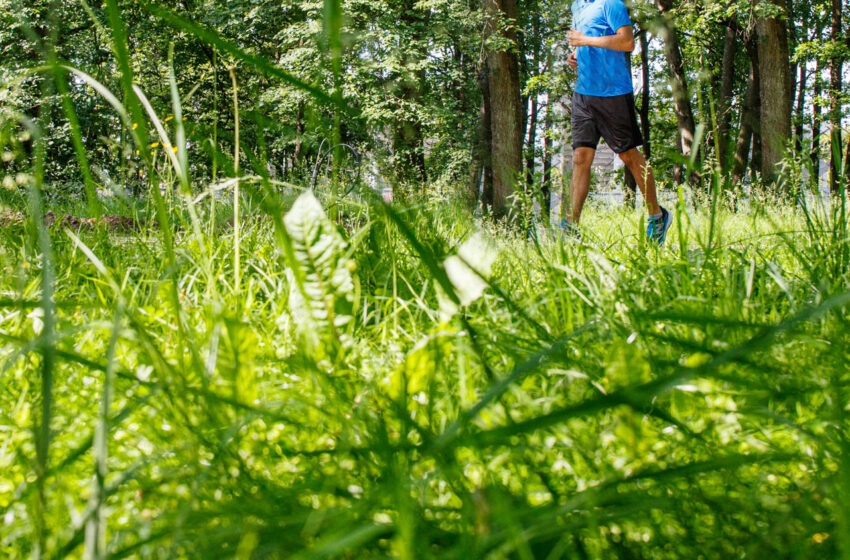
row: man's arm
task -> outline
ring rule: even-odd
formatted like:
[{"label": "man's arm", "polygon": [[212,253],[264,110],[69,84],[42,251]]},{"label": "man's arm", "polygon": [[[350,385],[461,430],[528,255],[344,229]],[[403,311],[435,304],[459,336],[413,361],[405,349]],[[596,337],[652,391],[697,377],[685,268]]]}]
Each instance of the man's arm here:
[{"label": "man's arm", "polygon": [[629,25],[624,25],[617,29],[615,34],[601,37],[589,37],[577,30],[569,30],[568,35],[569,45],[573,47],[588,46],[602,48],[616,51],[631,52],[635,49],[635,44],[632,27]]}]

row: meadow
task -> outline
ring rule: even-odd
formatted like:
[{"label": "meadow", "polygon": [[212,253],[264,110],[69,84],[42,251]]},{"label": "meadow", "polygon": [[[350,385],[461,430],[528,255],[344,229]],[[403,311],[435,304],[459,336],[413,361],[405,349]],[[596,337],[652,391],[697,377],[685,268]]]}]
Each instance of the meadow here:
[{"label": "meadow", "polygon": [[[561,99],[569,99],[573,77],[557,65],[566,59],[567,2],[521,2],[521,14],[495,14],[500,3],[347,1],[297,2],[47,2],[0,3],[0,50],[10,62],[0,76],[0,559],[522,559],[850,559],[850,248],[846,170],[841,149],[841,58],[836,47],[820,44],[828,10],[797,1],[802,18],[779,22],[777,8],[694,6],[695,14],[668,17],[669,1],[634,11],[643,43],[641,120],[675,221],[662,248],[646,244],[644,210],[592,203],[583,216],[581,241],[535,223],[531,209],[567,178],[553,173],[555,146],[570,139]],[[795,124],[811,105],[812,126],[776,140],[750,122],[790,106],[757,89],[756,53],[777,51],[779,42],[755,31],[755,19],[775,32],[799,34],[794,62],[802,70]],[[682,128],[682,87],[670,83],[662,52],[676,54],[674,22],[685,27],[684,52],[698,110]],[[831,198],[811,195],[800,171],[832,157]],[[399,196],[390,203],[364,184],[364,170],[376,169]],[[520,125],[520,105],[533,107],[512,138],[514,164],[506,163],[499,126]],[[511,59],[515,79],[500,91],[497,62]],[[496,215],[475,211],[464,193],[479,192]],[[806,66],[817,63],[813,94],[806,94]],[[664,69],[663,80],[650,91],[650,67]],[[717,45],[722,30],[730,56],[701,44]],[[825,61],[839,80],[825,89]],[[823,19],[811,43],[808,17]],[[713,98],[714,81],[725,84],[725,100]],[[676,164],[684,165],[680,186],[671,189]],[[765,63],[762,78],[781,76]]]},{"label": "meadow", "polygon": [[245,181],[238,215],[226,200],[170,201],[174,224],[168,236],[153,227],[119,234],[107,227],[44,226],[39,193],[30,196],[28,219],[7,220],[0,239],[0,552],[4,558],[428,558],[850,558],[850,441],[848,437],[848,267],[850,263],[844,198],[813,205],[754,201],[734,212],[724,206],[679,204],[670,237],[662,249],[646,246],[641,212],[602,205],[589,207],[581,243],[547,231],[533,235],[487,218],[473,218],[466,206],[447,194],[391,205],[369,196],[338,199],[306,189],[270,193]]}]

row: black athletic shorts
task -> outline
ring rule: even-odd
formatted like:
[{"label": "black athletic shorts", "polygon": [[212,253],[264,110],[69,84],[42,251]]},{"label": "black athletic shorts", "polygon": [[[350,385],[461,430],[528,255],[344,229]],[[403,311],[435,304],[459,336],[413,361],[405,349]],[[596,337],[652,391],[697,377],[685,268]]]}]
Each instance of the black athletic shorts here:
[{"label": "black athletic shorts", "polygon": [[574,93],[572,99],[572,149],[580,147],[596,148],[601,136],[615,153],[619,154],[642,145],[643,139],[637,121],[633,93],[610,97],[591,96]]}]

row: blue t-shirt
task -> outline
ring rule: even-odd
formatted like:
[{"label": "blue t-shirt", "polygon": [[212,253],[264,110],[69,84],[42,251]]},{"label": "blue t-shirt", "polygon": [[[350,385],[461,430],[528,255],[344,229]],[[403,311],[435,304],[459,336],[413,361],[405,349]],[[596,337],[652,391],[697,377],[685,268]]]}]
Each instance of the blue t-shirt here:
[{"label": "blue t-shirt", "polygon": [[[584,95],[608,97],[626,94],[633,92],[631,73],[626,53],[595,47],[583,46],[577,48],[578,78],[575,91]],[[590,37],[613,36],[620,27],[633,25],[623,0],[575,0],[572,5],[573,22],[572,27]]]}]

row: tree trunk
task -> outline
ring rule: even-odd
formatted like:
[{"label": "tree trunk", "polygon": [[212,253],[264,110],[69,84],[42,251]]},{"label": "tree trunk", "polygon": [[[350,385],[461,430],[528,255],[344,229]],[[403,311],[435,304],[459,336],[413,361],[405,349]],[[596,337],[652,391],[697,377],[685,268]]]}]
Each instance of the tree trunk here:
[{"label": "tree trunk", "polygon": [[753,177],[757,173],[761,173],[762,163],[762,145],[760,127],[758,131],[754,127],[752,138],[752,151],[750,161],[750,172]]},{"label": "tree trunk", "polygon": [[[541,189],[542,199],[542,208],[543,226],[548,228],[550,224],[551,210],[551,182],[553,150],[553,140],[552,138],[553,126],[552,101],[550,92],[547,90],[546,103],[546,111],[544,121],[543,171]],[[548,67],[551,68],[551,62]]]},{"label": "tree trunk", "polygon": [[719,123],[718,121],[719,149],[718,160],[723,169],[727,169],[728,161],[728,153],[731,141],[729,137],[731,118],[731,103],[733,91],[737,35],[734,25],[728,25],[725,29],[724,47],[721,71],[721,80],[720,97],[718,101]]},{"label": "tree trunk", "polygon": [[[788,65],[789,71],[787,75],[788,101],[788,109],[789,119],[793,122],[795,93],[797,84],[798,63],[791,57],[795,53],[797,44],[797,28],[798,24],[793,16],[794,12],[794,0],[774,0],[772,1],[784,9],[784,13],[786,17],[784,21],[785,27],[785,33],[788,52]],[[803,14],[801,31],[804,41],[806,36],[805,27],[807,24],[807,16]],[[803,61],[803,66],[805,66],[805,61]]]},{"label": "tree trunk", "polygon": [[483,120],[487,117],[483,103],[478,112],[476,127],[471,141],[470,154],[470,169],[468,187],[468,200],[471,206],[475,207],[479,199],[481,188],[483,167],[483,152],[482,148],[483,136]]},{"label": "tree trunk", "polygon": [[661,35],[664,45],[665,54],[669,68],[679,134],[681,138],[681,152],[684,156],[689,157],[693,149],[699,149],[693,146],[695,130],[695,125],[684,65],[678,41],[677,33],[669,14],[672,8],[672,0],[657,0],[657,5],[663,16],[662,20]]},{"label": "tree trunk", "polygon": [[[840,97],[842,89],[842,58],[837,52],[830,61],[830,120],[831,124],[830,145],[830,188],[833,195],[838,192],[840,179],[839,174],[839,161],[842,143],[841,132],[841,108]],[[831,41],[836,42],[841,41],[841,29],[842,19],[841,14],[842,0],[831,0]]]},{"label": "tree trunk", "polygon": [[538,99],[536,93],[532,93],[531,104],[531,109],[528,128],[528,139],[525,151],[525,158],[526,156],[525,166],[526,184],[529,186],[533,185],[535,164],[535,157],[536,135],[538,123]]},{"label": "tree trunk", "polygon": [[[751,58],[750,71],[748,78],[746,93],[741,112],[741,118],[732,171],[733,180],[735,184],[740,183],[746,170],[751,145],[759,144],[760,140],[754,143],[754,138],[757,134],[759,123],[759,105],[760,89],[758,52],[751,39],[747,44],[747,50]],[[753,155],[755,159],[755,150]]]},{"label": "tree trunk", "polygon": [[783,159],[785,143],[791,139],[791,118],[792,102],[789,90],[789,58],[787,29],[785,23],[777,18],[761,18],[757,23],[759,65],[760,69],[761,105],[760,109],[762,157],[761,170],[765,181],[776,181],[779,177],[779,163]]},{"label": "tree trunk", "polygon": [[760,118],[760,101],[762,93],[760,63],[758,56],[757,40],[753,39],[752,44],[751,60],[755,60],[756,75],[757,79],[756,96],[753,103],[752,143],[750,161],[750,171],[752,175],[761,172],[762,152],[762,124]]},{"label": "tree trunk", "polygon": [[812,184],[816,185],[819,184],[820,164],[820,144],[822,115],[821,106],[819,100],[822,93],[822,88],[823,84],[822,77],[823,66],[819,57],[816,65],[815,78],[813,88],[812,119],[811,129],[812,133],[810,152],[810,156],[814,172],[812,178]]},{"label": "tree trunk", "polygon": [[[525,34],[519,34],[517,38],[517,52],[523,53],[523,56],[518,57],[520,84],[524,78],[526,81],[530,76],[528,58],[525,54],[526,50]],[[521,123],[520,128],[523,135],[523,146],[525,146],[526,132],[528,129],[528,123],[530,111],[529,106],[531,99],[530,95],[520,88],[521,93],[520,97],[521,111]]]},{"label": "tree trunk", "polygon": [[[528,8],[532,22],[532,34],[528,41],[520,43],[520,52],[531,51],[531,64],[527,64],[528,57],[522,55],[523,66],[526,71],[526,81],[541,74],[541,18],[538,1],[533,1]],[[525,170],[526,184],[532,186],[534,179],[536,148],[537,128],[539,120],[539,95],[537,91],[530,91],[530,112],[523,122],[524,130],[528,125],[528,140],[525,150]],[[528,107],[527,103],[524,98],[522,107]]]},{"label": "tree trunk", "polygon": [[[402,182],[414,187],[424,185],[426,177],[422,124],[414,116],[410,118],[396,120],[392,138],[396,164],[395,173]],[[403,105],[417,102],[419,95],[419,88],[415,86],[403,86],[400,98]]]},{"label": "tree trunk", "polygon": [[[674,183],[678,185],[684,183],[684,169],[682,164],[678,162],[674,164],[673,173]],[[676,143],[676,148],[679,153],[683,153],[683,139],[681,133],[677,131],[675,143]]]},{"label": "tree trunk", "polygon": [[480,189],[482,205],[491,207],[493,203],[493,180],[491,146],[492,142],[491,117],[489,81],[488,69],[486,65],[479,71],[478,82],[482,97],[482,102],[479,112],[472,154],[472,166],[470,178],[470,189],[473,201],[477,201]]},{"label": "tree trunk", "polygon": [[795,143],[795,149],[798,154],[803,154],[804,118],[805,95],[807,86],[806,61],[802,61],[799,65],[799,75],[797,95],[795,115],[795,127],[794,131]]},{"label": "tree trunk", "polygon": [[[416,113],[411,107],[419,104],[426,77],[423,69],[415,72],[403,72],[397,77],[399,85],[395,94],[398,100],[397,117],[393,122],[392,139],[394,158],[394,173],[400,182],[414,188],[423,187],[426,181],[426,175],[424,151],[424,137],[421,122]],[[407,0],[399,15],[399,25],[409,32],[413,48],[400,48],[404,54],[402,68],[418,62],[426,54],[419,51],[423,30],[427,26],[428,14],[416,8],[414,0]]]},{"label": "tree trunk", "polygon": [[299,100],[297,107],[295,130],[296,130],[296,136],[293,159],[293,167],[297,168],[300,167],[303,145],[304,123],[304,103]]},{"label": "tree trunk", "polygon": [[623,201],[626,208],[637,208],[637,183],[635,178],[628,167],[623,167],[624,193]]},{"label": "tree trunk", "polygon": [[571,194],[570,190],[571,174],[571,169],[569,164],[571,149],[568,139],[570,136],[568,121],[572,110],[571,103],[571,95],[565,95],[560,106],[561,126],[560,167],[559,165],[560,177],[560,199],[557,217],[559,221],[565,219],[571,215]]},{"label": "tree trunk", "polygon": [[[493,208],[496,215],[505,215],[509,208],[509,197],[515,190],[517,173],[521,172],[523,139],[518,60],[515,50],[505,47],[501,50],[492,50],[487,53],[487,64],[490,75],[490,94],[492,135],[493,187]],[[516,46],[516,33],[512,25],[499,25],[499,21],[504,20],[515,21],[517,16],[517,0],[485,0],[486,11],[489,19],[489,28],[496,31],[500,36],[500,44],[504,46],[505,40]]]},{"label": "tree trunk", "polygon": [[848,169],[850,169],[850,142],[848,142],[845,147],[845,150],[843,160],[842,168],[844,171],[844,176],[846,180],[848,173]]},{"label": "tree trunk", "polygon": [[[627,165],[624,169],[624,204],[628,207],[636,208],[637,203],[637,199],[636,195],[637,191],[637,182]],[[632,52],[625,52],[624,55],[628,66],[631,70],[632,64]]]}]

